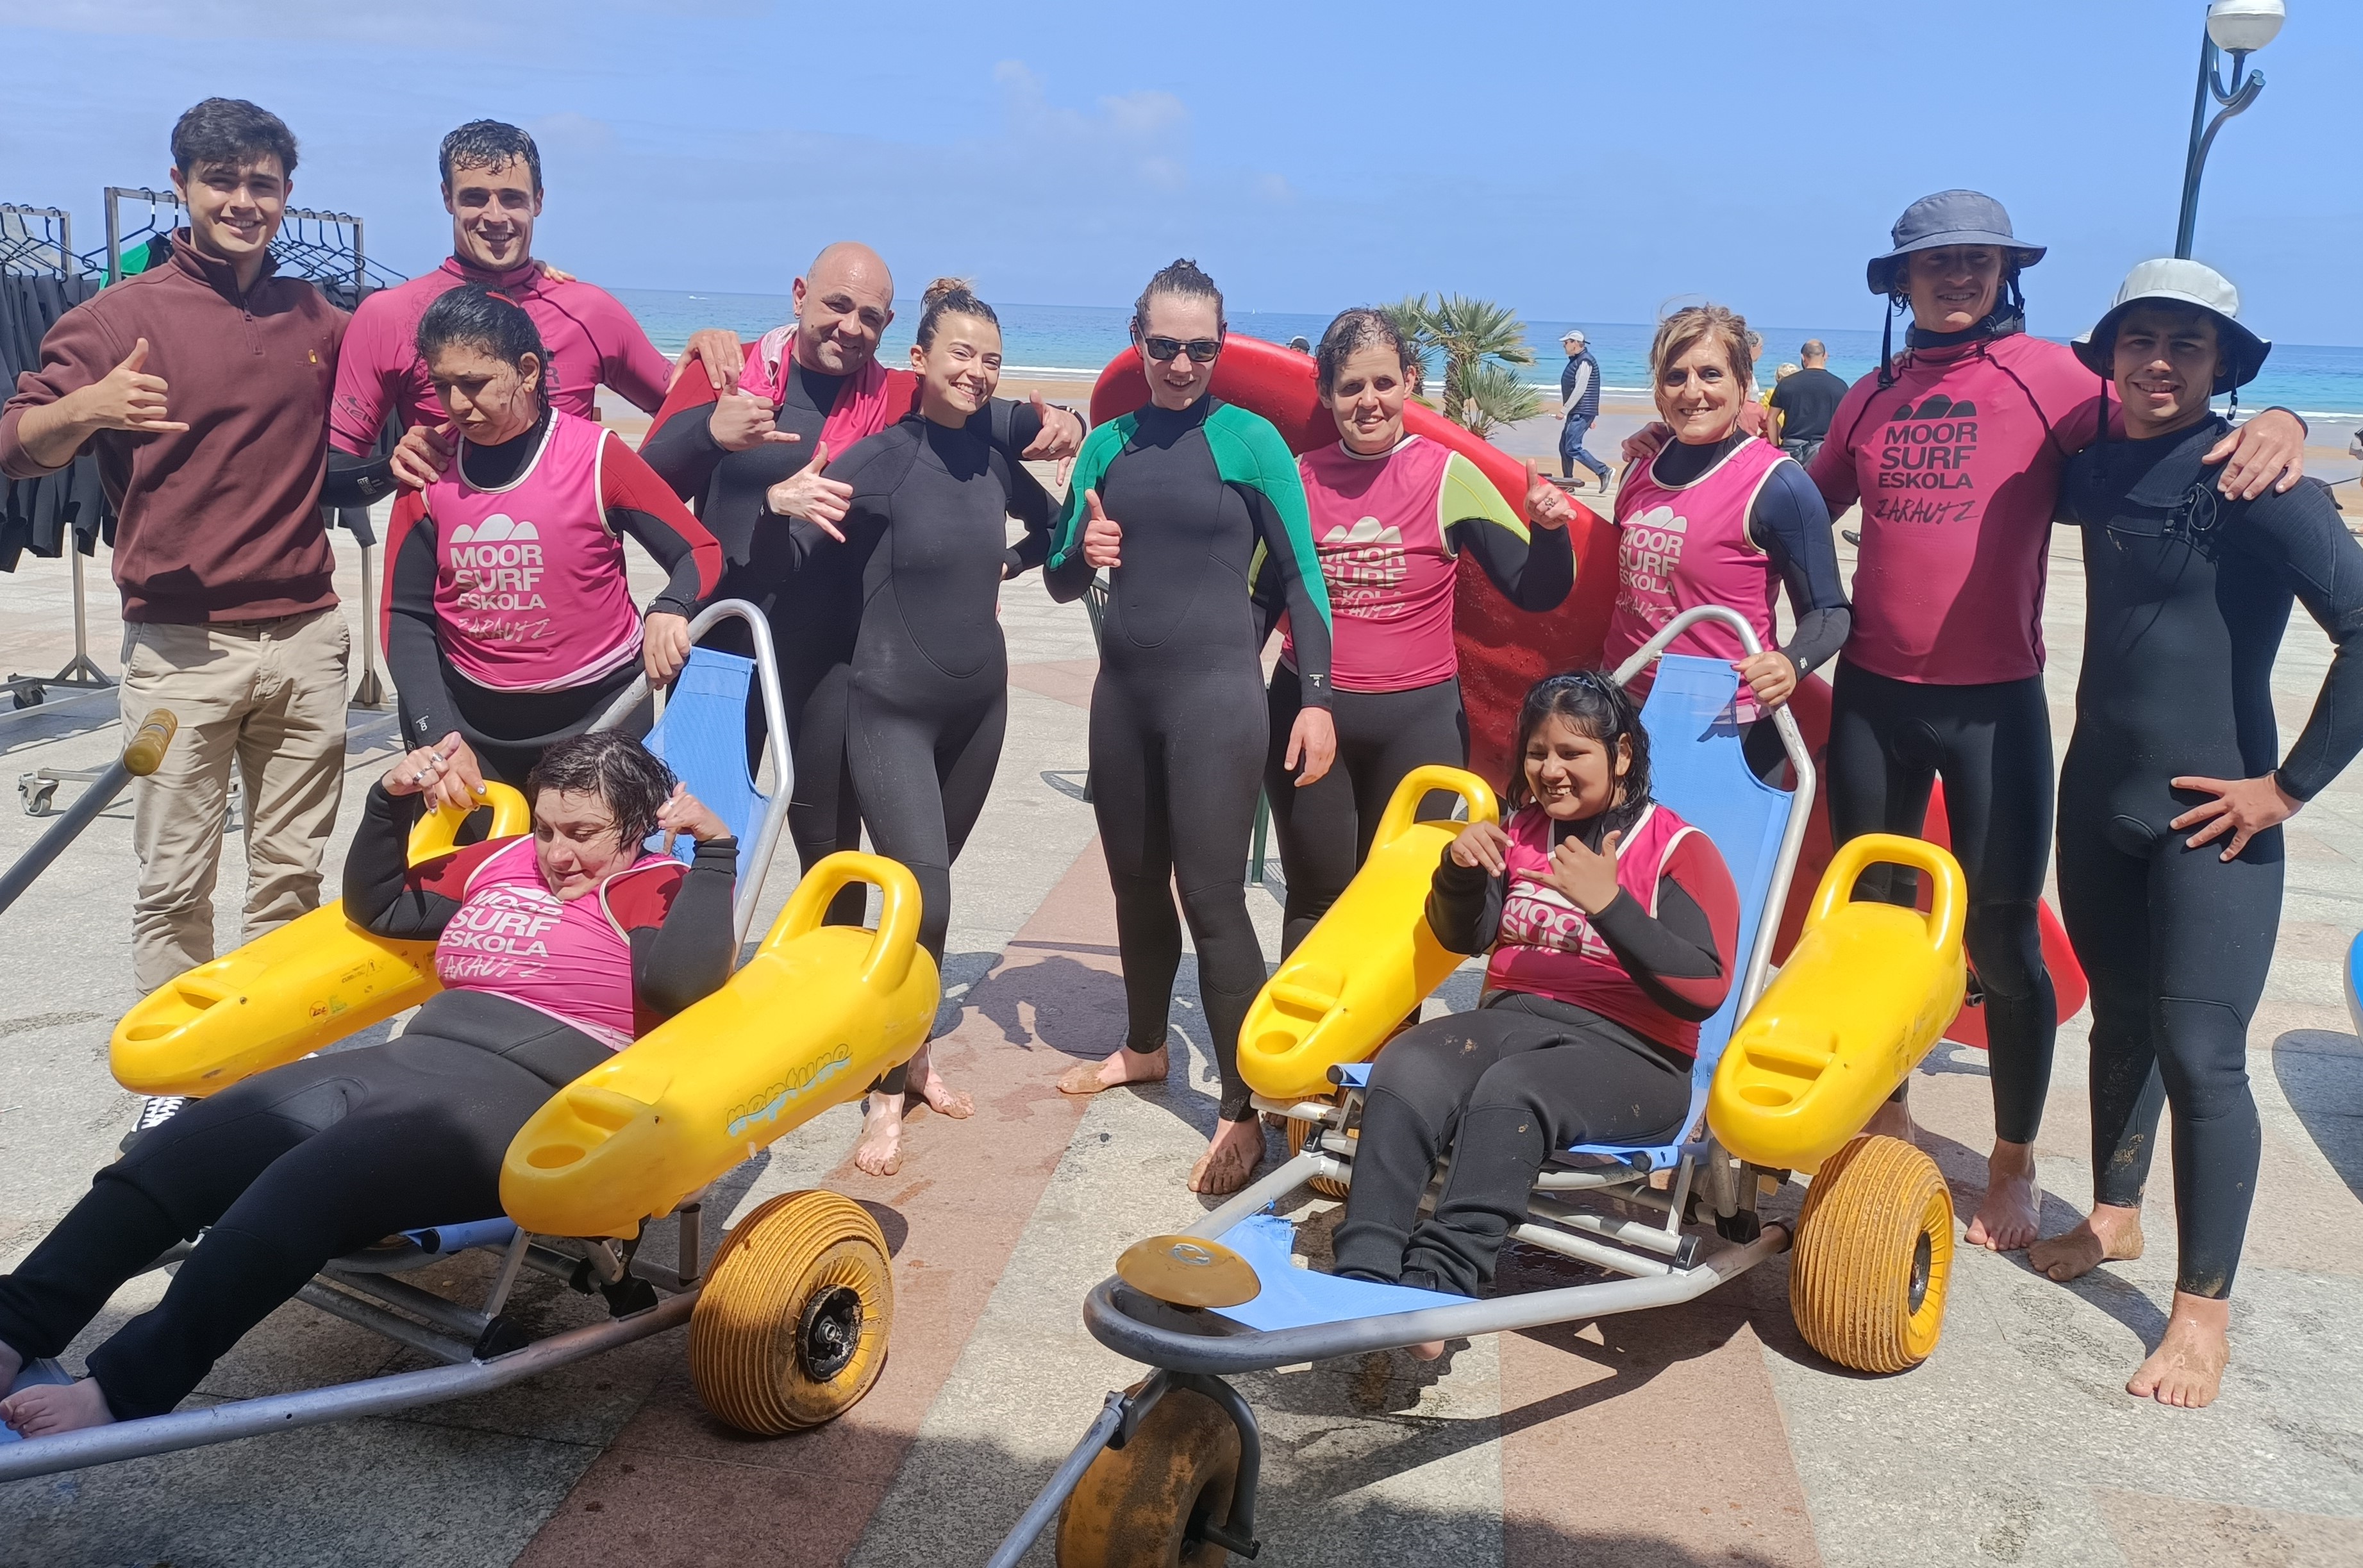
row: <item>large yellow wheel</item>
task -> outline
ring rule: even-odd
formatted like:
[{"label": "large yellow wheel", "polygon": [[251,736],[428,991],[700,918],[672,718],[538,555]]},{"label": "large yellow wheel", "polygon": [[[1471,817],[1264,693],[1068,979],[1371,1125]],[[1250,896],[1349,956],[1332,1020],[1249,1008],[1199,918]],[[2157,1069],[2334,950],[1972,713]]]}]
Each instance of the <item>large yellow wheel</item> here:
[{"label": "large yellow wheel", "polygon": [[863,1398],[883,1366],[893,1318],[893,1285],[885,1240],[875,1221],[859,1205],[833,1192],[807,1191],[782,1195],[764,1203],[732,1229],[716,1259],[693,1312],[688,1350],[693,1380],[702,1402],[719,1420],[754,1435],[776,1436],[828,1421]]},{"label": "large yellow wheel", "polygon": [[[1290,1117],[1283,1118],[1283,1128],[1289,1156],[1292,1158],[1301,1153],[1315,1131],[1322,1125]],[[1307,1184],[1315,1191],[1331,1198],[1341,1199],[1347,1197],[1348,1189],[1345,1184],[1328,1176],[1315,1176]]]},{"label": "large yellow wheel", "polygon": [[1237,1428],[1215,1402],[1190,1389],[1173,1389],[1163,1395],[1122,1450],[1103,1450],[1061,1509],[1055,1558],[1059,1568],[1218,1568],[1229,1559],[1225,1548],[1197,1539],[1197,1527],[1224,1519],[1228,1514],[1240,1457]]},{"label": "large yellow wheel", "polygon": [[1798,1221],[1791,1273],[1792,1313],[1803,1338],[1820,1353],[1841,1365],[1867,1373],[1892,1373],[1916,1366],[1933,1352],[1939,1340],[1953,1250],[1953,1212],[1948,1191],[1935,1161],[1908,1142],[1884,1136],[1860,1136],[1825,1162],[1812,1182]]}]

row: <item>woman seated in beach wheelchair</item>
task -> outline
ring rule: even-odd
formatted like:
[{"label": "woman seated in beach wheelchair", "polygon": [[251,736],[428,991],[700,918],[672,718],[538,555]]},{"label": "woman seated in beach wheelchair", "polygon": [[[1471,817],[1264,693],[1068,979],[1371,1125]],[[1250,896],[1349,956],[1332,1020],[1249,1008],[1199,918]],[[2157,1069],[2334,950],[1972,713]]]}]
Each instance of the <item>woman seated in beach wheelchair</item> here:
[{"label": "woman seated in beach wheelchair", "polygon": [[[57,1355],[123,1284],[178,1242],[199,1237],[160,1301],[91,1352],[85,1379],[21,1389],[0,1407],[10,1428],[28,1438],[171,1411],[243,1335],[331,1262],[405,1231],[501,1215],[501,1165],[514,1136],[552,1095],[650,1027],[719,988],[732,973],[736,838],[638,741],[611,730],[557,742],[528,781],[533,832],[468,846],[410,867],[405,851],[422,791],[433,788],[459,738],[405,755],[371,789],[343,879],[346,915],[382,938],[435,940],[439,990],[396,1039],[307,1058],[250,1077],[189,1106],[96,1174],[90,1192],[0,1286],[0,1388],[13,1382],[25,1362]],[[695,840],[691,865],[643,847],[657,833]]]}]

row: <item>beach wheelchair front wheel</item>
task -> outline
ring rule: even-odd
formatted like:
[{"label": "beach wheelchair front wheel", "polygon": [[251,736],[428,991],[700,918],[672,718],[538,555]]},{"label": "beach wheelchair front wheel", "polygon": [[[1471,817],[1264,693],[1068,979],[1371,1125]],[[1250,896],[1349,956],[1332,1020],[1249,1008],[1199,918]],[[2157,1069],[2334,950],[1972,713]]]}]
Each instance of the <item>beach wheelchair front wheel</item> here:
[{"label": "beach wheelchair front wheel", "polygon": [[1060,1513],[1056,1552],[1058,1568],[1217,1568],[1230,1557],[1226,1549],[1203,1538],[1202,1529],[1228,1517],[1241,1455],[1238,1429],[1216,1402],[1193,1390],[1177,1388],[1164,1393],[1121,1449],[1103,1449],[1085,1473]]},{"label": "beach wheelchair front wheel", "polygon": [[1790,1276],[1792,1316],[1803,1337],[1820,1353],[1842,1366],[1867,1373],[1892,1373],[1915,1367],[1935,1351],[1940,1333],[1954,1244],[1950,1195],[1935,1161],[1907,1141],[1882,1136],[1858,1136],[1827,1160],[1813,1178],[1797,1223]]},{"label": "beach wheelchair front wheel", "polygon": [[784,1194],[762,1204],[734,1227],[717,1254],[693,1312],[689,1339],[690,1369],[699,1398],[716,1418],[739,1430],[773,1437],[829,1421],[860,1400],[875,1381],[886,1356],[893,1315],[893,1287],[886,1243],[874,1219],[853,1201],[826,1190]]}]

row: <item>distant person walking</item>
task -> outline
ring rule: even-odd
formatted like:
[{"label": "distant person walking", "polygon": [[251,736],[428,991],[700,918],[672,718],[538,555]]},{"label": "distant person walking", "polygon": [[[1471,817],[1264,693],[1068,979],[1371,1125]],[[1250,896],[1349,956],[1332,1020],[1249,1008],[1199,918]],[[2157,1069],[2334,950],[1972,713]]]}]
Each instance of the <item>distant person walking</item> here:
[{"label": "distant person walking", "polygon": [[1608,466],[1585,449],[1584,439],[1599,414],[1601,393],[1599,367],[1581,329],[1570,329],[1560,339],[1568,357],[1560,381],[1562,428],[1559,449],[1563,478],[1570,478],[1577,462],[1592,472],[1601,491],[1607,490],[1611,474]]},{"label": "distant person walking", "polygon": [[1800,462],[1810,462],[1825,440],[1833,417],[1847,389],[1847,384],[1826,368],[1827,351],[1822,340],[1804,341],[1800,350],[1801,369],[1779,379],[1769,396],[1769,408],[1779,417],[1771,435],[1785,454]]}]

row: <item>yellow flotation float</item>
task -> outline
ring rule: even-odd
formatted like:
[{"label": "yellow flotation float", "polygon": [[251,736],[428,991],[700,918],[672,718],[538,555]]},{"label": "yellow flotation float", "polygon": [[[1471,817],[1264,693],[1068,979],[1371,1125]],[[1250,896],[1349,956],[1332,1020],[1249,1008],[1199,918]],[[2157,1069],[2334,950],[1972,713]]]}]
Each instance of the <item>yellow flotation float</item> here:
[{"label": "yellow flotation float", "polygon": [[[862,1094],[876,1077],[910,1058],[925,1041],[940,997],[937,964],[917,944],[921,896],[913,873],[897,862],[866,853],[838,852],[825,859],[801,882],[754,957],[718,991],[684,1010],[560,1091],[517,1133],[505,1158],[500,1188],[504,1210],[531,1232],[576,1237],[626,1237],[819,1112]],[[851,883],[874,883],[884,894],[877,929],[821,924],[831,897]]]},{"label": "yellow flotation float", "polygon": [[[1399,784],[1376,829],[1369,857],[1349,885],[1257,995],[1241,1029],[1238,1058],[1242,1076],[1255,1092],[1274,1099],[1299,1099],[1330,1093],[1329,1068],[1368,1060],[1390,1034],[1468,956],[1442,948],[1421,916],[1440,854],[1470,822],[1500,820],[1494,792],[1481,777],[1460,769],[1431,765],[1415,769]],[[1468,820],[1414,820],[1424,797],[1437,791],[1459,795],[1466,804]]]},{"label": "yellow flotation float", "polygon": [[[1717,1069],[1708,1099],[1708,1121],[1724,1147],[1745,1162],[1774,1170],[1814,1172],[1848,1142],[1931,1049],[1961,1006],[1966,981],[1962,945],[1967,904],[1962,873],[1948,851],[1917,839],[1872,833],[1842,845],[1824,873],[1799,941],[1781,971],[1735,1031]],[[1935,893],[1930,912],[1850,898],[1854,883],[1867,866],[1883,862],[1916,868],[1927,877]]]},{"label": "yellow flotation float", "polygon": [[[345,917],[339,899],[224,956],[189,970],[135,1006],[117,1024],[109,1046],[112,1073],[124,1087],[146,1095],[212,1095],[256,1073],[291,1062],[419,1004],[441,988],[433,965],[434,942],[383,939]],[[454,808],[426,815],[415,826],[406,847],[412,866],[452,850],[468,811]],[[494,840],[529,832],[530,810],[521,793],[495,782],[487,785]]]}]

